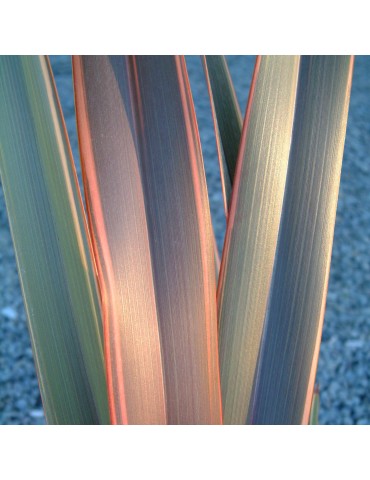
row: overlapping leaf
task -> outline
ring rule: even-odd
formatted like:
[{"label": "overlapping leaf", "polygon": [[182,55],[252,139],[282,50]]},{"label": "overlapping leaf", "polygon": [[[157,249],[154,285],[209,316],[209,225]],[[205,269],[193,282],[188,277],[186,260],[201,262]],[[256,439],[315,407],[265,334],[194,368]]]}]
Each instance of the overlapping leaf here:
[{"label": "overlapping leaf", "polygon": [[308,422],[316,372],[326,299],[336,211],[347,118],[353,65],[353,58],[346,56],[313,56],[303,57],[301,61],[296,110],[288,174],[273,277],[258,368],[249,418],[252,423],[276,424],[299,424]]},{"label": "overlapping leaf", "polygon": [[[78,57],[74,59],[75,96],[85,191],[103,313],[105,353],[111,423],[221,423],[221,405],[217,343],[214,242],[197,127],[184,60],[179,57]],[[237,147],[240,135],[240,115],[224,58],[208,56],[204,63],[214,118],[226,210],[230,203],[231,187],[234,183],[217,296],[221,382],[225,423],[306,423],[318,413],[313,392],[325,304],[353,62],[350,57],[263,57],[257,59],[235,172]],[[102,349],[100,312],[86,227],[75,172],[50,69],[44,58],[2,57],[0,61],[0,172],[7,205],[45,411],[49,423],[108,423],[108,407]]]},{"label": "overlapping leaf", "polygon": [[219,162],[222,188],[224,200],[225,213],[228,214],[230,203],[232,187],[235,175],[236,164],[241,135],[242,125],[242,117],[225,58],[222,56],[203,56],[203,64],[210,100],[216,138],[216,143]]},{"label": "overlapping leaf", "polygon": [[27,315],[35,361],[46,418],[52,424],[108,423],[109,419],[101,333],[101,319],[94,274],[83,211],[70,149],[49,65],[44,57],[0,57],[0,171]]},{"label": "overlapping leaf", "polygon": [[221,423],[221,412],[218,361],[213,238],[205,179],[194,110],[184,60],[173,57],[76,57],[73,62],[79,139],[87,206],[97,263],[102,300],[111,416],[113,423]]},{"label": "overlapping leaf", "polygon": [[257,59],[242,135],[237,168],[221,266],[217,299],[218,303],[221,383],[224,418],[225,423],[244,424],[246,420],[257,360],[273,268],[287,169],[294,113],[299,61],[298,57],[261,57]]}]

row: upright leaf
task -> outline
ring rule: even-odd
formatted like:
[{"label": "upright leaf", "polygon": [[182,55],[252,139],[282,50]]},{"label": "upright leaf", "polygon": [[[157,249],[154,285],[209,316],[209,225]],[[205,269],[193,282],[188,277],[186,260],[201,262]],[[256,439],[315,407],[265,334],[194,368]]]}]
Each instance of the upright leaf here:
[{"label": "upright leaf", "polygon": [[221,266],[217,299],[218,303],[221,381],[224,418],[226,424],[245,424],[256,366],[274,261],[287,169],[294,112],[299,61],[299,57],[285,56],[257,57],[242,135],[237,168]]},{"label": "upright leaf", "polygon": [[212,227],[198,132],[184,58],[161,56],[157,57],[76,57],[73,61],[78,129],[86,199],[98,270],[102,301],[111,416],[113,423],[220,423],[221,419],[218,364],[215,273]]},{"label": "upright leaf", "polygon": [[230,204],[232,187],[235,174],[236,164],[242,129],[242,118],[239,106],[233,86],[230,74],[224,56],[203,56],[203,65],[209,94],[216,138],[216,143],[219,162],[222,188],[224,199],[225,213],[228,214]]},{"label": "upright leaf", "polygon": [[314,56],[302,58],[297,95],[297,103],[287,181],[273,277],[255,386],[249,416],[251,423],[264,424],[293,424],[308,423],[320,345],[325,306],[344,143],[347,119],[353,64],[353,59],[348,56]]},{"label": "upright leaf", "polygon": [[37,373],[47,422],[53,424],[79,424],[108,423],[109,419],[102,345],[100,311],[82,204],[70,148],[49,64],[44,57],[3,57],[0,62],[0,171],[23,294]]},{"label": "upright leaf", "polygon": [[319,423],[319,406],[320,402],[319,395],[319,387],[316,385],[314,389],[312,400],[311,408],[309,418],[309,424],[312,425],[318,425]]}]

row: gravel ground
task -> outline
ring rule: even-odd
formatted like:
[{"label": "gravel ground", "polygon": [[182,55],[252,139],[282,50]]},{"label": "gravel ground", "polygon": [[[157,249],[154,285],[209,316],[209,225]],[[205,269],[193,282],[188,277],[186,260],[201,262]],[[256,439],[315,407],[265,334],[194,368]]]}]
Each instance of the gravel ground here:
[{"label": "gravel ground", "polygon": [[[370,256],[370,73],[370,57],[357,57],[355,67],[336,224],[328,297],[318,371],[318,380],[321,392],[320,424],[370,424]],[[0,424],[45,424],[34,365],[5,207],[3,193],[0,184]],[[211,204],[211,209],[218,245],[222,248],[225,226],[219,174],[210,108],[199,57],[187,57],[188,66],[200,131]],[[78,165],[78,153],[73,101],[70,57],[50,57],[53,68],[75,159]],[[229,66],[241,107],[244,113],[253,69],[254,57],[235,57],[228,57]]]}]

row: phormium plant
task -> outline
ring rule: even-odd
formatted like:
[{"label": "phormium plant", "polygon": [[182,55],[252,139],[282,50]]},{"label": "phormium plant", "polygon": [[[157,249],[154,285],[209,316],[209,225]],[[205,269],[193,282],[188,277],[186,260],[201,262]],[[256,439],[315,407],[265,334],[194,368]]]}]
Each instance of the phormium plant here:
[{"label": "phormium plant", "polygon": [[207,56],[202,59],[211,102],[227,223],[226,236],[220,266],[213,232],[199,135],[184,57],[73,57],[73,73],[76,115],[86,208],[86,215],[49,61],[44,57],[0,57],[0,173],[9,217],[35,361],[46,418],[49,424],[305,424],[309,422],[323,321],[354,58],[346,56],[258,56],[243,122],[225,59],[221,56]]}]

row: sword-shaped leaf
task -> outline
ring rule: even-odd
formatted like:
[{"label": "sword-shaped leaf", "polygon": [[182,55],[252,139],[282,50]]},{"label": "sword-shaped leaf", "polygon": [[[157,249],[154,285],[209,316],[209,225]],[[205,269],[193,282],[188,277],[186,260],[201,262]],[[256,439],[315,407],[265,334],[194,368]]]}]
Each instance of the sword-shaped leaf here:
[{"label": "sword-shaped leaf", "polygon": [[224,56],[203,56],[203,64],[210,100],[216,139],[216,144],[219,162],[222,188],[224,200],[225,213],[228,214],[230,204],[232,187],[234,179],[242,128],[242,117],[226,61]]},{"label": "sword-shaped leaf", "polygon": [[325,307],[341,169],[353,66],[353,58],[346,56],[313,56],[302,58],[297,93],[297,102],[289,166],[275,264],[258,368],[249,417],[250,423],[263,424],[308,424],[320,345]]},{"label": "sword-shaped leaf", "polygon": [[157,57],[76,57],[73,61],[78,129],[86,199],[101,289],[111,418],[113,423],[221,423],[217,338],[215,266],[211,220],[197,126],[184,58],[161,56]]},{"label": "sword-shaped leaf", "polygon": [[319,406],[320,402],[319,393],[319,387],[315,386],[314,390],[313,395],[310,414],[309,419],[309,424],[312,425],[318,425],[319,423]]},{"label": "sword-shaped leaf", "polygon": [[218,303],[221,383],[224,418],[226,424],[245,424],[253,383],[269,291],[279,227],[290,147],[299,67],[299,57],[289,56],[268,56],[257,58],[243,129],[236,174],[234,182],[230,213],[222,258],[217,299]]},{"label": "sword-shaped leaf", "polygon": [[109,423],[109,418],[103,355],[100,310],[83,209],[68,139],[50,68],[44,57],[0,57],[0,171],[21,283],[34,356],[46,418],[49,424],[78,424]]}]

